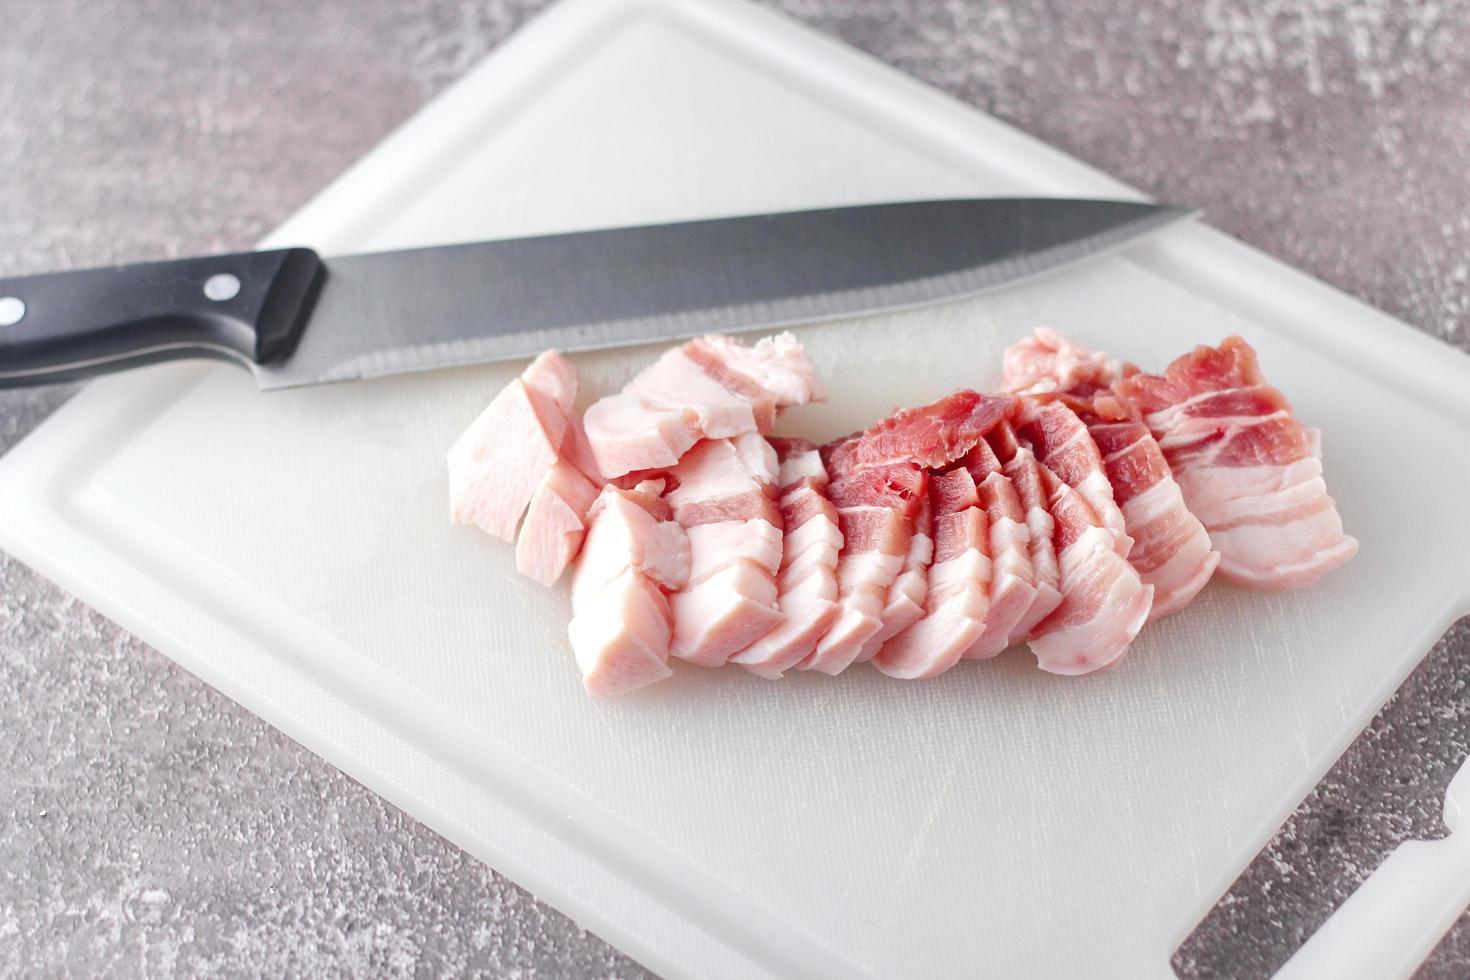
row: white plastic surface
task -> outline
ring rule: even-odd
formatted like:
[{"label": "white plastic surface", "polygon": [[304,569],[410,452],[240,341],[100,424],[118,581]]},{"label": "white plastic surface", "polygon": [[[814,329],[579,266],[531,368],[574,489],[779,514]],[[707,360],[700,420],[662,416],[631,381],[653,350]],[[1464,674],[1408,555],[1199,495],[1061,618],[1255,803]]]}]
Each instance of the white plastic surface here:
[{"label": "white plastic surface", "polygon": [[1444,819],[1450,835],[1434,841],[1413,840],[1400,845],[1322,926],[1276,975],[1278,980],[1313,980],[1328,977],[1344,980],[1393,980],[1410,976],[1470,903],[1470,770],[1468,764],[1454,776],[1446,797]]},{"label": "white plastic surface", "polygon": [[[931,682],[895,683],[868,669],[768,683],[742,671],[678,668],[672,680],[616,701],[586,699],[564,639],[567,599],[515,577],[511,549],[446,521],[443,450],[520,364],[260,396],[242,371],[178,364],[96,382],[0,462],[0,544],[314,750],[657,971],[672,977],[1025,975],[1168,976],[1171,952],[1452,620],[1470,610],[1464,555],[1470,552],[1470,359],[1207,228],[1192,225],[1119,256],[984,299],[799,332],[833,386],[830,404],[793,414],[788,428],[820,438],[849,430],[898,405],[996,381],[1001,349],[1036,323],[1050,323],[1128,359],[1156,366],[1195,343],[1243,332],[1307,423],[1322,426],[1328,479],[1361,555],[1306,593],[1267,597],[1212,583],[1187,612],[1148,628],[1121,669],[1083,680],[1040,674],[1024,654],[959,667]],[[767,10],[725,0],[568,0],[529,26],[272,236],[270,244],[307,242],[330,252],[777,209],[964,194],[1124,195],[1127,187]],[[647,348],[575,358],[590,390],[618,384],[652,356]]]}]

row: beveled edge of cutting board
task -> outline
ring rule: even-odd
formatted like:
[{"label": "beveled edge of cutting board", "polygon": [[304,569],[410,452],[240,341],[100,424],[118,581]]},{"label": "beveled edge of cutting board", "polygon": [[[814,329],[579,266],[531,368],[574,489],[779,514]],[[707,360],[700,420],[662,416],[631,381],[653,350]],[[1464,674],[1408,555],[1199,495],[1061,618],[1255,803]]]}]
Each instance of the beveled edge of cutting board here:
[{"label": "beveled edge of cutting board", "polygon": [[[288,642],[254,635],[221,611],[170,619],[179,587],[168,583],[167,569],[133,561],[84,534],[87,508],[107,505],[88,495],[88,467],[75,469],[76,448],[96,446],[124,420],[160,412],[212,369],[190,365],[98,382],[40,427],[0,464],[0,544],[282,730],[657,970],[686,975],[747,975],[754,966],[733,947],[712,938],[722,931],[719,910],[706,909],[702,926],[688,923],[673,897],[634,871],[633,882],[604,865],[616,847],[591,856],[575,845],[553,840],[496,796],[517,795],[500,768],[455,774],[457,791],[477,794],[496,815],[492,832],[458,823],[438,807],[419,770],[434,770],[439,761],[418,749],[424,733],[388,731],[366,705],[346,704],[312,671],[345,654],[356,672],[373,665],[324,634],[292,628]],[[863,99],[926,122],[934,152],[968,154],[979,139],[1036,162],[1027,172],[1051,193],[1137,196],[1119,183],[830,39],[811,34],[768,11],[722,0],[565,0],[525,29],[360,162],[267,240],[267,244],[308,241],[329,252],[349,249],[351,237],[369,223],[364,199],[391,206],[388,182],[430,180],[434,161],[484,130],[486,117],[511,109],[521,88],[534,87],[557,62],[587,48],[617,21],[644,13],[661,13],[725,42],[756,46],[780,73],[826,85],[841,76],[845,98]],[[1426,408],[1470,418],[1469,359],[1453,363],[1450,349],[1208,228],[1179,230],[1129,256],[1172,278],[1182,277],[1244,315],[1300,337],[1288,310],[1310,305],[1315,317],[1334,310],[1344,325],[1341,345],[1325,352],[1374,377],[1386,370],[1371,354],[1387,330],[1424,375],[1415,389]],[[852,972],[858,967],[831,951],[805,949],[803,966],[818,973]],[[270,703],[283,679],[298,686],[293,710]],[[1446,622],[1470,608],[1469,587],[1446,607]],[[1280,289],[1233,290],[1231,281],[1243,278]],[[547,786],[520,787],[521,796],[546,802]],[[80,559],[69,563],[47,552],[60,547],[74,547]],[[1277,818],[1248,849],[1246,861],[1281,821]],[[26,466],[45,475],[27,488]],[[154,615],[133,611],[129,604],[165,610]],[[661,943],[652,938],[665,931],[678,935]],[[488,774],[495,793],[478,784]]]}]

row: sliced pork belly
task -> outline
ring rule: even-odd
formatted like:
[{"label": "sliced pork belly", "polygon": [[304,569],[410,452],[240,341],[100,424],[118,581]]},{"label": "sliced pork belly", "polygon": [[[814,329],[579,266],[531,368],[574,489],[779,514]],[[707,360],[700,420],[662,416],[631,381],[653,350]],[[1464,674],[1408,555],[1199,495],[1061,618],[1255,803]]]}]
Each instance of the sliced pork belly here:
[{"label": "sliced pork belly", "polygon": [[[982,634],[964,654],[967,659],[986,659],[997,655],[1013,643],[1012,637],[1034,606],[1038,595],[1034,566],[1030,556],[1030,533],[1021,499],[1013,483],[1004,473],[1001,463],[988,443],[982,440],[966,456],[962,462],[976,484],[979,501],[987,516],[989,531],[989,552],[992,568],[989,599]],[[1037,621],[1053,609],[1054,605],[1035,615]]]},{"label": "sliced pork belly", "polygon": [[1054,545],[1059,557],[1062,601],[1054,611],[1033,629],[1029,645],[1043,671],[1070,675],[1085,674],[1108,667],[1120,659],[1147,619],[1153,596],[1153,587],[1143,584],[1135,568],[1117,552],[1112,536],[1080,493],[1045,468],[1040,469],[1055,524]]},{"label": "sliced pork belly", "polygon": [[452,521],[472,525],[506,542],[514,541],[518,523],[546,474],[556,465],[576,390],[575,368],[553,349],[537,357],[522,375],[504,388],[451,447],[447,458]]},{"label": "sliced pork belly", "polygon": [[[853,662],[876,654],[875,639],[884,629],[886,611],[898,622],[915,614],[924,546],[913,546],[914,522],[927,495],[925,468],[943,468],[965,454],[995,426],[1015,411],[1014,399],[963,390],[924,406],[901,411],[862,432],[823,447],[823,458],[834,481],[830,490],[838,511],[845,543],[837,568],[842,610],[814,653],[801,667],[836,674]],[[867,475],[882,471],[887,490],[873,493],[879,482]],[[909,564],[911,568],[895,593],[894,583]],[[889,499],[888,503],[873,504],[874,499]]]},{"label": "sliced pork belly", "polygon": [[776,578],[783,555],[782,518],[775,499],[778,465],[775,451],[760,434],[749,433],[730,439],[705,441],[687,454],[668,474],[673,487],[665,494],[676,521],[687,531],[691,554],[691,573],[687,585],[670,599],[674,618],[673,655],[704,666],[718,666],[769,632],[780,619]]},{"label": "sliced pork belly", "polygon": [[1089,433],[1103,455],[1104,466],[1125,520],[1125,528],[1135,544],[1127,557],[1146,585],[1154,586],[1154,595],[1149,622],[1166,616],[1186,606],[1209,580],[1220,561],[1203,524],[1186,506],[1184,497],[1156,440],[1144,424],[1129,420],[1105,421],[1094,416],[1087,419]]},{"label": "sliced pork belly", "polygon": [[905,561],[888,592],[884,607],[880,615],[882,626],[861,648],[854,662],[865,662],[873,659],[888,640],[906,630],[924,616],[926,599],[928,592],[928,576],[934,553],[933,524],[933,478],[930,480],[931,491],[920,504],[915,517],[913,534]]},{"label": "sliced pork belly", "polygon": [[768,433],[779,409],[822,397],[814,371],[792,334],[783,334],[747,347],[725,337],[704,337],[668,351],[618,393],[602,399],[589,408],[585,418],[587,440],[599,472],[612,479],[632,471],[671,467],[701,439],[727,439],[744,433]]},{"label": "sliced pork belly", "polygon": [[1123,515],[1113,496],[1113,491],[1098,449],[1082,420],[1071,407],[1060,400],[1033,398],[1022,399],[1017,420],[1016,434],[1031,445],[1039,462],[1079,493],[1101,519],[1103,526],[1113,533],[1116,548],[1121,556],[1127,558],[1132,545]]},{"label": "sliced pork belly", "polygon": [[1105,354],[1093,351],[1051,328],[1037,327],[1031,337],[1025,338],[1008,348],[1004,355],[1002,389],[1020,395],[1075,391],[1080,387],[1107,387],[1119,374],[1119,363]]},{"label": "sliced pork belly", "polygon": [[600,492],[577,467],[560,458],[546,474],[531,500],[516,543],[516,563],[519,572],[546,586],[554,584],[581,547],[585,533],[588,511]]},{"label": "sliced pork belly", "polygon": [[632,471],[672,466],[701,436],[697,426],[697,418],[690,418],[680,411],[650,407],[636,392],[625,390],[601,399],[589,408],[584,417],[587,438],[597,470],[612,479]]},{"label": "sliced pork belly", "polygon": [[1127,556],[1145,583],[1156,587],[1150,620],[1161,618],[1186,606],[1210,578],[1219,561],[1203,525],[1187,506],[1160,448],[1147,427],[1130,418],[1134,413],[1108,389],[1120,373],[1116,361],[1043,327],[1032,337],[1017,343],[1007,353],[1007,386],[1062,401],[1077,412],[1099,449],[1116,504],[1123,516],[1125,533],[1135,541]]},{"label": "sliced pork belly", "polygon": [[1357,552],[1357,541],[1343,533],[1340,517],[1323,481],[1318,440],[1294,418],[1285,396],[1265,383],[1254,350],[1240,337],[1230,337],[1217,348],[1202,346],[1172,362],[1162,376],[1133,373],[1115,383],[1116,394],[1138,412],[1158,440],[1188,507],[1204,525],[1220,555],[1219,571],[1243,585],[1272,590],[1300,588],[1348,561]]},{"label": "sliced pork belly", "polygon": [[630,490],[605,486],[590,509],[588,531],[572,577],[572,596],[574,611],[580,599],[588,597],[627,568],[632,568],[648,578],[666,592],[681,588],[687,583],[691,565],[687,534],[677,523],[668,504],[654,493],[655,486]]},{"label": "sliced pork belly", "polygon": [[631,570],[626,570],[584,601],[568,624],[568,636],[588,694],[599,697],[620,693],[653,683],[672,674],[667,662],[671,615],[666,595],[647,578]]},{"label": "sliced pork belly", "polygon": [[914,623],[888,640],[872,660],[875,667],[890,676],[902,679],[930,678],[954,665],[982,635],[987,608],[991,575],[987,517],[979,502],[974,480],[963,466],[930,478],[929,495],[934,514],[934,555],[929,570],[923,613]]},{"label": "sliced pork belly", "polygon": [[705,441],[685,456],[678,465],[665,472],[672,485],[665,495],[681,526],[761,519],[779,526],[780,518],[775,501],[778,464],[774,450],[765,438],[752,433],[735,438]]},{"label": "sliced pork belly", "polygon": [[812,480],[817,486],[825,487],[829,480],[827,469],[821,459],[819,447],[807,439],[772,437],[767,440],[776,455],[778,463],[778,484],[783,494],[797,487],[801,480]]},{"label": "sliced pork belly", "polygon": [[797,484],[783,493],[780,505],[784,527],[782,569],[792,567],[799,561],[809,564],[814,561],[835,568],[843,544],[843,540],[836,513],[826,495],[826,480],[819,483],[814,481]]},{"label": "sliced pork belly", "polygon": [[564,419],[572,415],[578,388],[578,380],[575,367],[556,351],[552,349],[544,352],[532,361],[521,375],[521,379],[528,389],[540,415],[546,418],[558,416]]},{"label": "sliced pork belly", "polygon": [[927,472],[910,462],[866,468],[832,480],[827,493],[838,515],[843,544],[836,569],[840,609],[833,623],[800,667],[835,675],[850,666],[868,640],[882,628],[889,589],[905,563],[913,535],[915,518],[927,489]]},{"label": "sliced pork belly", "polygon": [[898,412],[855,437],[842,440],[827,447],[824,457],[833,478],[868,467],[895,464],[912,463],[930,469],[940,469],[960,458],[1001,421],[1015,411],[1015,400],[1004,396],[983,395],[971,390],[961,390],[927,405]]},{"label": "sliced pork belly", "polygon": [[681,587],[687,579],[690,563],[688,540],[665,503],[648,492],[605,487],[589,511],[590,526],[572,577],[572,619],[567,632],[588,693],[599,697],[647,685],[669,675],[667,663],[673,623],[667,592]]},{"label": "sliced pork belly", "polygon": [[768,432],[774,423],[776,412],[783,408],[823,400],[825,392],[802,348],[790,332],[759,340],[753,347],[747,347],[727,336],[709,335],[690,341],[685,348],[690,357],[702,366],[705,371],[730,390],[741,394],[752,402],[761,432]]},{"label": "sliced pork belly", "polygon": [[1027,534],[1027,556],[1030,561],[1035,592],[1033,599],[1010,632],[1007,641],[1007,647],[1025,640],[1037,624],[1051,614],[1061,602],[1060,569],[1054,545],[1055,523],[1050,513],[1049,496],[1044,484],[1040,465],[1029,447],[1020,445],[1011,426],[1003,421],[988,437],[988,444],[1002,464],[1003,472],[1012,485],[1024,515]]},{"label": "sliced pork belly", "polygon": [[573,411],[568,417],[566,429],[559,451],[561,457],[577,468],[590,483],[600,490],[609,481],[601,473],[588,441],[582,416]]},{"label": "sliced pork belly", "polygon": [[772,630],[728,659],[763,677],[776,679],[809,655],[838,613],[838,594],[835,571],[842,540],[836,510],[826,496],[827,474],[815,445],[802,439],[771,439],[779,462],[780,508],[784,526],[781,563],[776,579],[780,620]]},{"label": "sliced pork belly", "polygon": [[671,653],[699,666],[715,667],[724,664],[731,654],[744,649],[770,631],[780,620],[777,588],[773,575],[748,560],[738,559],[730,562],[704,580],[673,595],[671,600],[675,621],[675,633]]},{"label": "sliced pork belly", "polygon": [[698,524],[685,529],[690,542],[691,562],[689,586],[694,587],[736,561],[746,562],[762,570],[773,580],[780,567],[783,538],[782,529],[763,519],[757,519]]}]

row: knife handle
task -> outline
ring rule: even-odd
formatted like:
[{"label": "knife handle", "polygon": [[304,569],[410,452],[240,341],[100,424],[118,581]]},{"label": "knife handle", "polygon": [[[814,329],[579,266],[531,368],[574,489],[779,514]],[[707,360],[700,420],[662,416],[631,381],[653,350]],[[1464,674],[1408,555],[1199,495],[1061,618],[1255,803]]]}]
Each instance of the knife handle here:
[{"label": "knife handle", "polygon": [[326,269],[314,250],[291,248],[0,279],[0,389],[72,380],[151,362],[204,356],[262,364],[289,353],[304,327]]}]

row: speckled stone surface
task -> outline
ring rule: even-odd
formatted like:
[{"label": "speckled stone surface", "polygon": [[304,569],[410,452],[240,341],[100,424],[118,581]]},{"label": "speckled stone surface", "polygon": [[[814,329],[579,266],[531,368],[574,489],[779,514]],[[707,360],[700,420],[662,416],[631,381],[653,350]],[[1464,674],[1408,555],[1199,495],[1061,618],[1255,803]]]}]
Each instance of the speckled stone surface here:
[{"label": "speckled stone surface", "polygon": [[[15,562],[0,556],[0,974],[56,975],[639,976],[639,968]],[[1008,4],[929,0],[778,0],[785,11],[1164,198],[1200,206],[1224,229],[1428,331],[1470,350],[1470,58],[1470,2],[1390,3],[1385,0],[1021,0]],[[0,274],[247,247],[533,14],[540,0],[258,0],[246,5],[187,0],[0,0]],[[1174,960],[1185,977],[1267,976],[1394,845],[1408,837],[1437,835],[1443,787],[1470,747],[1470,624],[1454,628]],[[0,393],[0,451],[12,445],[69,395],[67,389]],[[1464,918],[1421,971],[1426,978],[1470,976],[1470,926]]]}]

